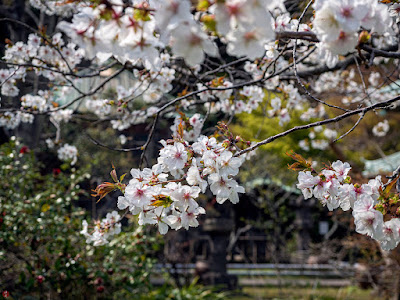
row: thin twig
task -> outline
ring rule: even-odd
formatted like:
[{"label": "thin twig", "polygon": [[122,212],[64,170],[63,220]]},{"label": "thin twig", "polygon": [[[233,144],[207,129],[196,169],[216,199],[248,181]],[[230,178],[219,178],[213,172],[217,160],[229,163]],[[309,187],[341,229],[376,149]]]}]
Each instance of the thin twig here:
[{"label": "thin twig", "polygon": [[364,77],[361,71],[360,65],[359,65],[357,57],[354,54],[354,60],[358,71],[361,79],[364,91],[366,95],[366,99],[367,97],[369,101],[369,104],[372,104],[372,102],[371,100],[368,92],[367,89],[364,79]]},{"label": "thin twig", "polygon": [[200,79],[202,79],[209,75],[211,75],[218,72],[223,69],[228,67],[239,63],[248,60],[248,58],[247,57],[243,57],[228,63],[224,64],[213,70],[206,72],[200,76]]},{"label": "thin twig", "polygon": [[157,113],[154,120],[148,137],[145,143],[141,148],[142,152],[143,151],[140,158],[140,168],[142,168],[143,161],[145,158],[145,153],[149,145],[154,134],[157,122],[159,117],[159,113]]},{"label": "thin twig", "polygon": [[142,149],[142,146],[140,146],[133,148],[114,148],[101,143],[95,139],[90,135],[86,132],[84,133],[94,144],[107,149],[109,150],[121,152],[126,152],[137,151]]},{"label": "thin twig", "polygon": [[94,94],[102,88],[110,81],[122,73],[125,69],[125,67],[122,67],[121,69],[116,72],[112,75],[107,78],[101,83],[90,91],[86,93],[84,93],[80,96],[71,101],[71,102],[57,108],[49,112],[59,111],[58,110],[64,109],[70,106],[76,102],[84,98],[85,97],[90,96]]},{"label": "thin twig", "polygon": [[352,126],[352,128],[338,138],[333,141],[333,143],[334,143],[340,140],[345,137],[353,131],[359,124],[364,117],[366,113],[367,112],[362,112],[356,123]]},{"label": "thin twig", "polygon": [[0,87],[4,86],[2,85],[4,84],[13,77],[20,68],[21,67],[17,67],[4,81],[0,83]]}]

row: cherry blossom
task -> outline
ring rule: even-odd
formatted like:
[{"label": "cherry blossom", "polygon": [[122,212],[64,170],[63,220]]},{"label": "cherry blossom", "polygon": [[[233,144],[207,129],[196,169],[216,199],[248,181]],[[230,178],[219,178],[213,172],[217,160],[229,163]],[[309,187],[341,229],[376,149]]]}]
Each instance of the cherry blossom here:
[{"label": "cherry blossom", "polygon": [[380,201],[386,201],[383,197],[382,191],[384,187],[380,177],[371,180],[366,184],[353,184],[349,183],[351,179],[348,175],[351,168],[347,162],[336,161],[328,168],[322,170],[318,176],[313,176],[310,171],[303,171],[299,172],[297,186],[302,192],[306,200],[314,196],[320,200],[323,205],[326,205],[329,210],[333,210],[339,207],[345,211],[352,209],[352,213],[357,232],[369,236],[378,241],[384,250],[390,250],[396,247],[400,241],[399,231],[400,229],[400,220],[396,217],[390,219],[384,222],[384,216],[379,205]]},{"label": "cherry blossom", "polygon": [[389,131],[390,127],[388,122],[389,121],[385,120],[381,122],[380,122],[376,125],[373,127],[372,132],[375,136],[381,137],[386,136],[386,135]]},{"label": "cherry blossom", "polygon": [[78,152],[76,147],[72,145],[66,144],[65,144],[57,150],[58,158],[63,161],[68,161],[73,165],[75,164],[77,160],[77,156]]}]

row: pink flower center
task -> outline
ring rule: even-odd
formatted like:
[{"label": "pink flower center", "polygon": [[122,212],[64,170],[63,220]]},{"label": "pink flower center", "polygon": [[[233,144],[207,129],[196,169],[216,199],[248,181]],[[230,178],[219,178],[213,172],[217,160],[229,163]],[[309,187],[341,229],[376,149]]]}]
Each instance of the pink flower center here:
[{"label": "pink flower center", "polygon": [[244,38],[245,42],[249,42],[253,40],[256,40],[256,35],[254,31],[250,31],[252,32],[247,32],[244,34]]},{"label": "pink flower center", "polygon": [[352,9],[349,7],[345,7],[341,9],[341,14],[345,17],[347,18],[351,16],[352,14]]},{"label": "pink flower center", "polygon": [[341,40],[345,40],[347,37],[346,33],[343,31],[341,31],[339,35],[339,38],[337,39]]},{"label": "pink flower center", "polygon": [[171,2],[169,9],[173,14],[177,14],[178,12],[179,7],[179,3],[176,1],[172,1],[174,2]]},{"label": "pink flower center", "polygon": [[202,40],[198,35],[194,34],[192,34],[190,38],[189,43],[192,46],[196,46],[201,44]]},{"label": "pink flower center", "polygon": [[385,229],[384,227],[384,231],[386,235],[392,235],[393,234],[393,230],[390,228],[386,227]]},{"label": "pink flower center", "polygon": [[236,5],[227,5],[228,12],[230,16],[235,16],[239,15],[240,11],[240,7],[239,4],[234,4]]},{"label": "pink flower center", "polygon": [[355,190],[354,190],[357,195],[359,195],[363,194],[363,190],[362,187],[357,187],[359,188],[355,188]]}]

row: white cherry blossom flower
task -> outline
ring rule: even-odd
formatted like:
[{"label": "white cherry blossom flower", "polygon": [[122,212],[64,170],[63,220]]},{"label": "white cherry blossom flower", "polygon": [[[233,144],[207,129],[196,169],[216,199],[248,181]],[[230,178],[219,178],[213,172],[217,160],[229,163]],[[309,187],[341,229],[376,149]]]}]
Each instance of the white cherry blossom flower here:
[{"label": "white cherry blossom flower", "polygon": [[222,176],[226,176],[230,175],[234,176],[238,174],[239,170],[239,168],[243,162],[241,158],[235,157],[234,158],[232,152],[225,150],[227,151],[223,151],[220,155],[218,155],[216,159],[216,163],[218,167],[218,173]]},{"label": "white cherry blossom flower", "polygon": [[320,178],[317,176],[313,176],[310,171],[305,171],[307,172],[300,171],[298,177],[298,181],[297,188],[299,188],[302,192],[306,200],[313,196],[313,190],[316,185],[320,183]]},{"label": "white cherry blossom flower", "polygon": [[333,169],[336,173],[337,178],[339,181],[343,181],[347,176],[350,170],[351,170],[351,166],[347,162],[343,163],[343,162],[339,160],[331,164]]},{"label": "white cherry blossom flower", "polygon": [[208,185],[206,180],[205,180],[201,177],[200,172],[197,165],[196,161],[194,158],[192,165],[188,170],[186,179],[189,185],[195,186],[193,185],[198,185],[203,193],[204,193]]},{"label": "white cherry blossom flower", "polygon": [[169,145],[163,148],[160,152],[159,163],[161,164],[167,169],[171,171],[174,170],[182,170],[187,162],[188,156],[187,152],[184,145],[182,143],[176,142],[175,141],[174,145]]},{"label": "white cherry blossom flower", "polygon": [[69,161],[73,166],[77,161],[77,159],[78,151],[76,147],[72,145],[66,144],[65,144],[57,150],[58,158],[63,161]]},{"label": "white cherry blossom flower", "polygon": [[373,127],[372,131],[375,136],[380,137],[386,136],[386,135],[389,131],[390,127],[388,121],[389,120],[385,120],[381,122],[380,122],[376,125]]},{"label": "white cherry blossom flower", "polygon": [[382,231],[381,234],[377,233],[375,234],[375,238],[377,238],[380,243],[383,250],[388,250],[386,251],[393,249],[398,245],[400,240],[399,233],[400,225],[400,221],[398,218],[394,218],[389,221],[384,222],[382,227]]},{"label": "white cherry blossom flower", "polygon": [[369,236],[374,237],[377,235],[380,236],[382,231],[383,220],[383,216],[381,212],[374,210],[369,210],[362,212],[356,213],[353,211],[354,220],[356,227],[356,231],[361,234],[364,234]]},{"label": "white cherry blossom flower", "polygon": [[172,38],[171,39],[171,45],[173,53],[177,56],[183,57],[189,66],[193,66],[200,63],[204,61],[204,52],[212,56],[217,56],[217,49],[213,42],[209,38],[206,33],[203,32],[198,25],[191,22],[182,22],[180,25],[171,31]]}]

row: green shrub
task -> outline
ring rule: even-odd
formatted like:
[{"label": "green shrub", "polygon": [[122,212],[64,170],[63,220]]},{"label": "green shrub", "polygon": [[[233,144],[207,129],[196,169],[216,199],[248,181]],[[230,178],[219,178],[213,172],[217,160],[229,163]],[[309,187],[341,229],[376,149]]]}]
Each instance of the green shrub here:
[{"label": "green shrub", "polygon": [[1,180],[0,197],[0,289],[9,291],[11,296],[17,299],[47,298],[56,299],[76,299],[115,298],[122,294],[132,295],[131,298],[139,298],[154,289],[150,283],[150,276],[154,270],[155,259],[151,257],[161,247],[157,237],[149,237],[138,228],[133,228],[131,223],[110,245],[96,248],[85,243],[85,239],[80,233],[82,220],[86,217],[86,212],[74,204],[79,197],[89,197],[88,193],[79,186],[90,177],[84,168],[77,169],[64,165],[59,169],[46,172],[46,165],[37,161],[33,153],[13,138],[11,142],[0,146],[0,176]]}]

